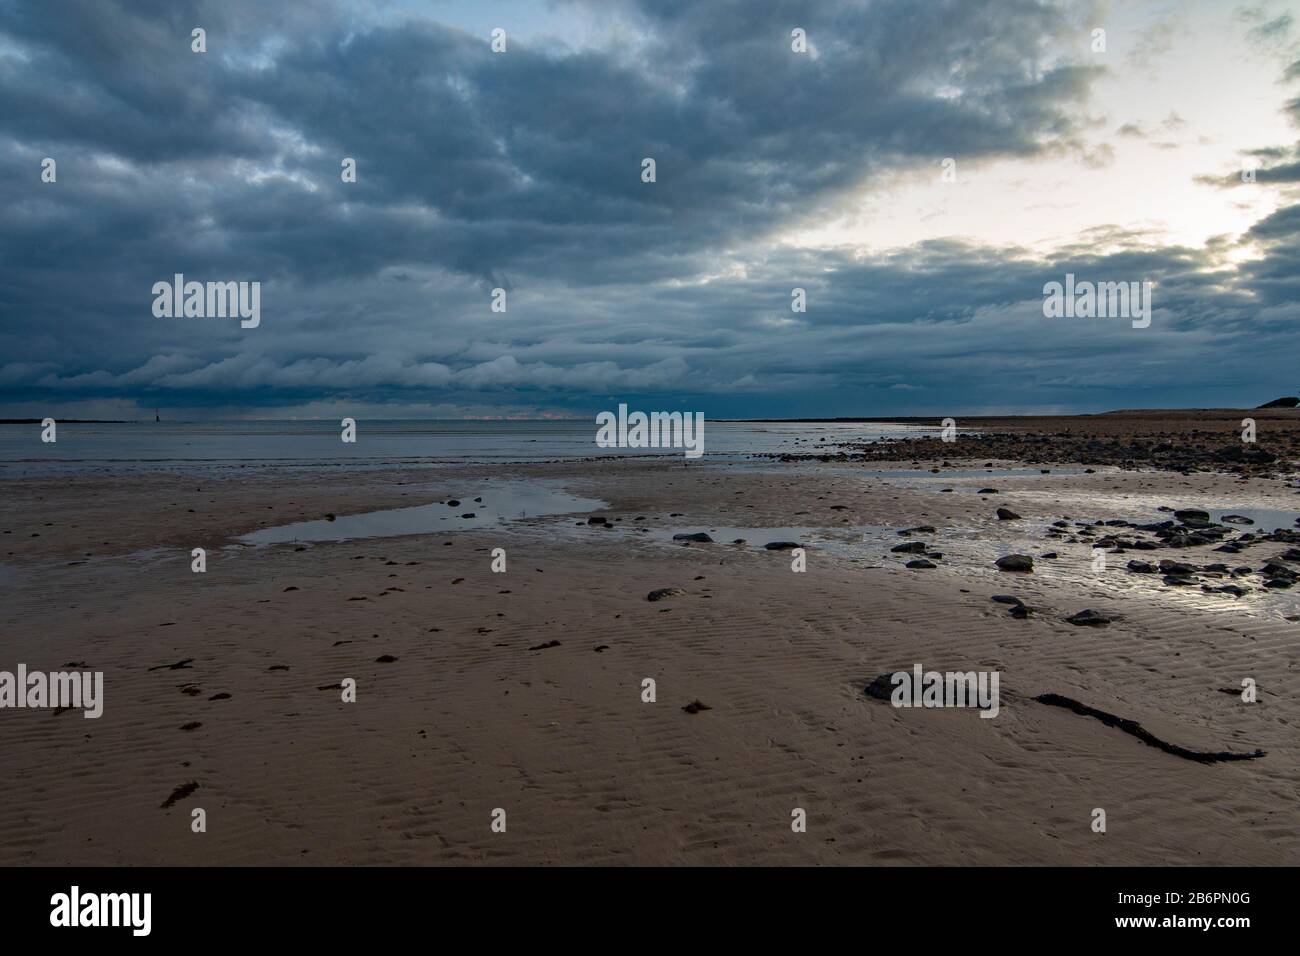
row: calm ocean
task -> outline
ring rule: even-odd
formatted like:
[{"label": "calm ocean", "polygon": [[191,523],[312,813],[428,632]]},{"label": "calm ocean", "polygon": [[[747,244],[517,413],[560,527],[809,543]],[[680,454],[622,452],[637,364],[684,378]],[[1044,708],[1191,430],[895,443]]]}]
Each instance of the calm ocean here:
[{"label": "calm ocean", "polygon": [[[84,424],[59,423],[55,443],[42,443],[40,425],[0,425],[0,473],[8,476],[158,468],[311,466],[390,467],[396,464],[433,465],[453,463],[529,461],[639,454],[682,455],[681,449],[602,449],[595,444],[595,420],[362,420],[357,421],[357,442],[350,444],[340,441],[340,424],[333,420]],[[708,422],[705,429],[705,457],[741,457],[754,454],[830,450],[839,442],[937,434],[937,429],[881,423],[840,424]]]}]

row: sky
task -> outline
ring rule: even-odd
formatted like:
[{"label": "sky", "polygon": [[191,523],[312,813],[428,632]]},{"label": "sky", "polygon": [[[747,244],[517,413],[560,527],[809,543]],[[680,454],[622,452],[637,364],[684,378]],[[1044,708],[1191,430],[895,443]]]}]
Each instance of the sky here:
[{"label": "sky", "polygon": [[[1300,0],[835,0],[560,0],[523,1],[0,0],[0,417],[111,418],[363,418],[586,417],[626,402],[632,409],[702,411],[710,418],[1053,413],[1148,407],[1252,407],[1300,388]],[[1140,329],[1126,318],[1046,317],[1043,286],[1070,275],[1092,282],[1151,282],[1152,323]],[[236,317],[156,316],[154,285],[179,273],[189,282],[259,282],[260,324],[245,329]],[[356,182],[343,181],[343,159],[356,161]],[[206,51],[193,50],[193,29],[205,30]]]}]

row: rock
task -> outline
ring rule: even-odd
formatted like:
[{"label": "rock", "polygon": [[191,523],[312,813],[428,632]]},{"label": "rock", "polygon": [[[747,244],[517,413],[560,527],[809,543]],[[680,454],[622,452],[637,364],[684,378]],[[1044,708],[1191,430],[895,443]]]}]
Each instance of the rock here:
[{"label": "rock", "polygon": [[1020,520],[1022,516],[1004,507],[999,507],[996,512],[998,520]]},{"label": "rock", "polygon": [[602,516],[592,516],[587,519],[587,525],[602,525],[607,524],[607,519]]},{"label": "rock", "polygon": [[1254,520],[1244,516],[1233,514],[1223,515],[1221,522],[1228,523],[1246,525],[1254,525]]},{"label": "rock", "polygon": [[1197,568],[1191,564],[1164,559],[1159,562],[1159,569],[1162,573],[1178,576],[1183,576],[1195,574],[1197,572]]},{"label": "rock", "polygon": [[1021,603],[1011,608],[1009,612],[1009,616],[1016,619],[1026,619],[1030,617],[1031,609]]},{"label": "rock", "polygon": [[708,543],[712,543],[714,539],[706,533],[701,532],[699,533],[682,533],[673,535],[673,540],[680,541]]},{"label": "rock", "polygon": [[911,569],[933,569],[938,566],[928,560],[922,559],[908,561],[904,567]]},{"label": "rock", "polygon": [[1157,568],[1148,562],[1132,560],[1127,563],[1127,569],[1134,573],[1145,574],[1152,574],[1156,572]]},{"label": "rock", "polygon": [[927,551],[928,546],[925,542],[916,541],[901,544],[890,549],[892,553],[923,553]]},{"label": "rock", "polygon": [[1189,522],[1199,522],[1208,523],[1210,517],[1207,511],[1197,509],[1184,509],[1173,512],[1176,519],[1185,523]]},{"label": "rock", "polygon": [[1092,609],[1086,609],[1064,619],[1069,623],[1076,626],[1086,626],[1097,627],[1106,626],[1113,621],[1112,619]]},{"label": "rock", "polygon": [[708,705],[703,703],[697,699],[682,708],[687,714],[695,714],[703,711],[713,709]]},{"label": "rock", "polygon": [[914,533],[929,534],[933,534],[936,530],[933,526],[925,525],[898,530],[896,534],[903,535],[909,535]]},{"label": "rock", "polygon": [[460,501],[456,499],[451,499],[446,503],[450,507],[460,507]]},{"label": "rock", "polygon": [[1057,552],[1051,551],[1053,552],[1046,552],[1040,556],[1044,559],[1058,559],[1059,556]]},{"label": "rock", "polygon": [[770,542],[764,545],[765,550],[788,550],[803,547],[799,543],[778,541],[779,542]]},{"label": "rock", "polygon": [[1220,461],[1247,464],[1272,464],[1277,460],[1277,456],[1272,453],[1258,447],[1245,448],[1237,444],[1220,447],[1213,456]]},{"label": "rock", "polygon": [[1033,560],[1029,555],[1013,554],[999,558],[994,562],[1001,571],[1031,573],[1033,569]]},{"label": "rock", "polygon": [[977,494],[990,494],[995,495],[1000,493],[998,489],[992,488],[983,488],[978,491]]},{"label": "rock", "polygon": [[1206,585],[1202,585],[1202,590],[1211,593],[1223,593],[1230,594],[1236,597],[1240,597],[1248,593],[1249,589],[1236,585],[1228,584],[1220,586],[1214,587]]},{"label": "rock", "polygon": [[1297,575],[1294,570],[1282,563],[1277,559],[1269,559],[1261,570],[1264,575],[1274,577],[1284,577],[1294,579]]},{"label": "rock", "polygon": [[682,595],[686,593],[684,589],[673,587],[667,587],[653,590],[649,592],[646,598],[647,601],[656,602],[668,597]]},{"label": "rock", "polygon": [[1197,583],[1193,578],[1185,576],[1173,575],[1166,575],[1162,580],[1165,585],[1170,586],[1193,586]]},{"label": "rock", "polygon": [[891,701],[893,692],[895,686],[892,680],[894,671],[877,676],[866,688],[864,692],[867,697],[888,702]]},{"label": "rock", "polygon": [[993,595],[991,598],[992,601],[997,603],[1015,605],[1019,605],[1023,604],[1022,600],[1015,596],[1011,595]]}]

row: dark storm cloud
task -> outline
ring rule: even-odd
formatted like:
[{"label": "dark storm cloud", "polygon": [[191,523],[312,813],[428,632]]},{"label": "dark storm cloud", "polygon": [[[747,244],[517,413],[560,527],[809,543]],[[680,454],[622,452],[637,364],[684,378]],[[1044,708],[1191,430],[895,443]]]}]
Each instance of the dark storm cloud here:
[{"label": "dark storm cloud", "polygon": [[[1103,379],[1122,376],[1114,356],[1167,360],[1237,326],[1252,302],[1287,303],[1285,242],[1243,279],[1219,268],[1215,250],[1145,249],[1098,257],[1084,245],[1055,260],[947,239],[865,259],[769,246],[766,236],[816,219],[884,172],[976,159],[1071,152],[1089,162],[1078,123],[1095,69],[1047,56],[1048,45],[1091,24],[1090,7],[1024,0],[815,4],[718,2],[622,4],[636,37],[579,49],[512,37],[508,54],[492,54],[486,38],[429,20],[377,21],[349,4],[232,2],[0,2],[0,257],[0,402],[117,398],[190,407],[283,406],[332,398],[377,402],[538,403],[584,410],[606,393],[732,396],[740,403],[820,394],[867,400],[882,391],[961,383],[971,395],[1007,379],[1072,388],[1085,353]],[[1172,339],[1155,342],[1041,324],[1041,287],[1070,269],[1102,278],[1159,280]],[[250,334],[229,321],[154,319],[150,286],[179,272],[192,279],[261,279],[264,325]],[[487,290],[509,289],[509,313],[488,312]],[[807,29],[811,54],[790,53],[791,27]],[[809,313],[790,313],[791,287],[809,289]],[[58,159],[58,184],[38,182],[42,157]],[[340,159],[357,159],[358,183],[340,183]],[[190,52],[190,29],[207,29],[208,53]],[[1258,241],[1289,235],[1282,224],[1260,223]],[[658,183],[640,182],[644,156],[658,161]]]}]

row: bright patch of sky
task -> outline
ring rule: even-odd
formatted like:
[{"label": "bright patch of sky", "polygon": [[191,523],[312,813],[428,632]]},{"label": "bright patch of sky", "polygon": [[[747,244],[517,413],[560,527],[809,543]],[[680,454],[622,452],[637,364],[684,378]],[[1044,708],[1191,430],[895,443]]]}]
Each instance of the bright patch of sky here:
[{"label": "bright patch of sky", "polygon": [[[1139,233],[1145,242],[1199,247],[1214,236],[1235,236],[1283,204],[1283,195],[1269,187],[1223,188],[1197,181],[1198,176],[1240,173],[1249,151],[1294,142],[1300,134],[1290,123],[1283,107],[1297,90],[1277,82],[1293,44],[1250,35],[1257,27],[1286,14],[1284,4],[1247,8],[1230,3],[1119,4],[1099,25],[1107,30],[1105,53],[1090,52],[1088,30],[1079,36],[1077,57],[1106,69],[1078,117],[1090,123],[1078,150],[1068,155],[958,163],[956,183],[941,182],[941,155],[924,168],[898,171],[883,184],[873,183],[853,206],[831,220],[789,232],[784,241],[802,247],[853,246],[866,251],[902,247],[927,239],[954,237],[1048,253],[1104,226]],[[1291,42],[1300,28],[1299,21],[1289,29]]]}]

